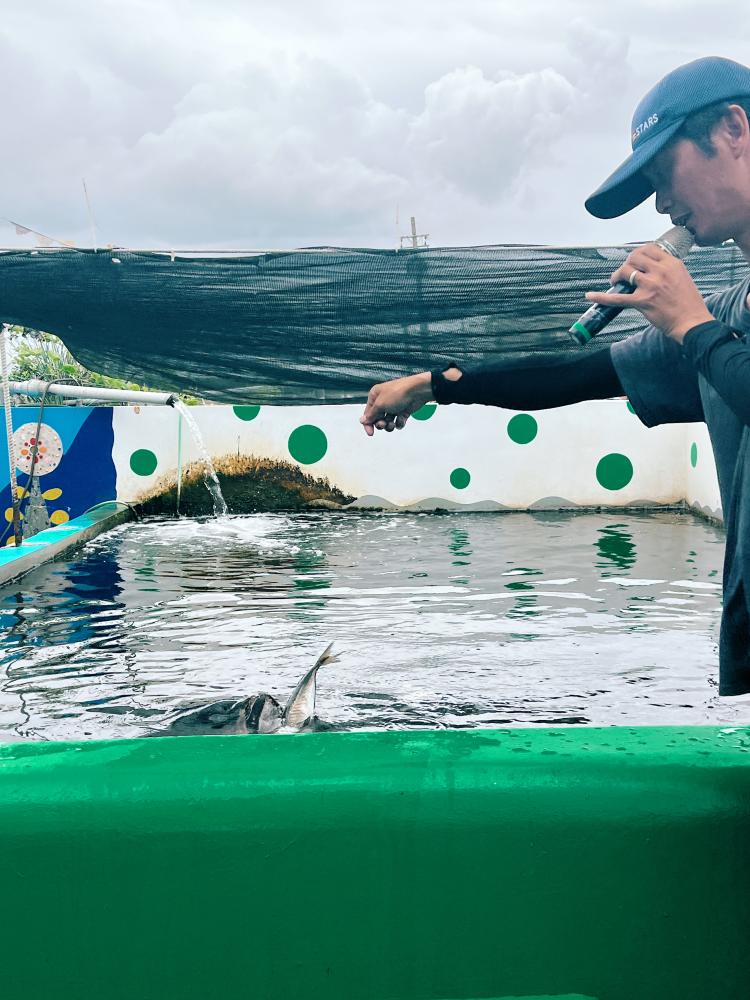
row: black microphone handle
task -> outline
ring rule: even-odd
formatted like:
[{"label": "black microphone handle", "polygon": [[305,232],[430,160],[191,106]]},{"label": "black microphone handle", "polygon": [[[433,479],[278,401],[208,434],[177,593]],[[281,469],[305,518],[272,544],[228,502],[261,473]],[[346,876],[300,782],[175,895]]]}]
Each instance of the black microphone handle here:
[{"label": "black microphone handle", "polygon": [[[599,304],[593,304],[573,325],[569,331],[571,336],[581,345],[585,345],[597,334],[615,317],[621,312],[623,307],[607,306]],[[623,280],[608,288],[606,294],[631,294],[636,287]]]}]

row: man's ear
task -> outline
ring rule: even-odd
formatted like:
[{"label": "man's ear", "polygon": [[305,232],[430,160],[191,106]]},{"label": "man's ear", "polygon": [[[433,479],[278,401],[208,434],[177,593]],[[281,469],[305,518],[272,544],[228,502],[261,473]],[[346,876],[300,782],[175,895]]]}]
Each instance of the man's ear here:
[{"label": "man's ear", "polygon": [[750,125],[747,114],[743,108],[736,104],[731,104],[718,127],[732,150],[737,154],[742,154],[750,145]]}]

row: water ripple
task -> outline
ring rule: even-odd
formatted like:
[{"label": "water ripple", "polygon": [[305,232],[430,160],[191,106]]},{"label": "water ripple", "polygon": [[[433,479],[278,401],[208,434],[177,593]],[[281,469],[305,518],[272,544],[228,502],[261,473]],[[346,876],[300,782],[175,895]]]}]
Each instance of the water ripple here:
[{"label": "water ripple", "polygon": [[156,520],[127,525],[93,541],[73,561],[51,563],[0,592],[3,637],[0,649],[0,734],[49,739],[138,735],[156,727],[171,712],[189,705],[266,690],[283,700],[329,641],[344,653],[319,679],[318,710],[323,719],[340,728],[406,728],[549,724],[681,724],[723,720],[715,699],[723,532],[686,514],[357,514],[342,516],[322,512],[292,516],[268,514],[212,520]]}]

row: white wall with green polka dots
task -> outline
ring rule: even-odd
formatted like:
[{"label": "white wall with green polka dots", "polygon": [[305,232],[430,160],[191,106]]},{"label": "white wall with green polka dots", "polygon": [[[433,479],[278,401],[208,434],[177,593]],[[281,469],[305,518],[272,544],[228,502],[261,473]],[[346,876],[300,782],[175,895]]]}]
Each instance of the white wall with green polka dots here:
[{"label": "white wall with green polka dots", "polygon": [[722,520],[722,509],[715,463],[707,427],[703,424],[687,424],[685,428],[685,438],[686,442],[685,455],[686,468],[685,472],[686,484],[685,498],[690,506],[705,515],[717,520]]},{"label": "white wall with green polka dots", "polygon": [[[702,425],[673,425],[646,429],[624,400],[614,399],[524,414],[485,406],[426,406],[409,420],[404,430],[367,437],[359,423],[362,406],[285,407],[281,406],[207,406],[190,408],[211,456],[240,455],[295,461],[309,474],[320,477],[366,503],[376,501],[402,508],[472,507],[476,509],[673,504],[684,499],[716,517],[721,515],[708,435]],[[160,482],[176,476],[180,438],[182,466],[201,457],[180,414],[168,408],[115,407],[113,458],[118,472],[118,498],[132,502],[149,493]]]}]

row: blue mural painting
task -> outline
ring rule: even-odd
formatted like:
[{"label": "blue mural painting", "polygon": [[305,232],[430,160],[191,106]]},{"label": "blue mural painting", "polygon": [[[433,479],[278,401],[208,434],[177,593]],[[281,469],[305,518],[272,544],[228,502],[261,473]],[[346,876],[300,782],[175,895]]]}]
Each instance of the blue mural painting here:
[{"label": "blue mural painting", "polygon": [[[114,439],[111,407],[72,407],[57,406],[44,408],[35,472],[52,524],[75,518],[97,504],[116,498],[116,472],[112,455]],[[30,451],[39,418],[39,408],[32,406],[14,407],[12,411],[18,485],[23,488],[27,484],[30,462]],[[0,476],[0,509],[5,515],[0,524],[8,528],[8,509],[12,506],[7,446]]]}]

